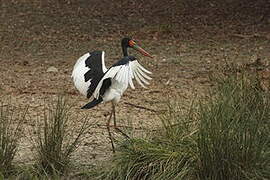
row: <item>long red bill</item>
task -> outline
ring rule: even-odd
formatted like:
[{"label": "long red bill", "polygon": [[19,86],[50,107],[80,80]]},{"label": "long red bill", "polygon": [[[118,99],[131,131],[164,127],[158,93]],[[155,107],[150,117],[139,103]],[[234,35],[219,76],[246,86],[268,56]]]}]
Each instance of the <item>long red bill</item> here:
[{"label": "long red bill", "polygon": [[139,51],[142,55],[152,58],[153,58],[153,56],[149,54],[149,53],[139,46],[135,44],[132,46],[135,50]]}]

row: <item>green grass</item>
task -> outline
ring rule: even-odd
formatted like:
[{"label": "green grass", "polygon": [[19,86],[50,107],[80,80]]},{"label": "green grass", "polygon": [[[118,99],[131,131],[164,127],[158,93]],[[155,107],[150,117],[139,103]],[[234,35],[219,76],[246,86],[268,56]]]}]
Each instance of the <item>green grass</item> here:
[{"label": "green grass", "polygon": [[208,104],[200,107],[199,120],[200,120],[198,146],[199,152],[200,174],[199,172],[200,179],[265,179],[270,177],[270,140],[269,138],[270,124],[269,120],[270,116],[270,98],[269,93],[263,92],[260,88],[256,79],[252,77],[243,76],[241,77],[230,77],[225,79],[218,85],[216,97],[211,100]]},{"label": "green grass", "polygon": [[[72,153],[74,153],[80,144],[82,139],[89,129],[91,125],[86,117],[82,119],[72,116],[71,112],[72,104],[71,106],[66,98],[58,95],[58,99],[54,102],[50,103],[50,105],[47,110],[44,110],[44,115],[38,123],[36,127],[37,129],[37,134],[35,140],[36,144],[35,148],[38,153],[38,160],[37,165],[41,172],[40,173],[50,176],[51,175],[61,175],[65,174],[68,169],[70,165],[70,160]],[[79,121],[82,124],[78,124]]]},{"label": "green grass", "polygon": [[25,119],[27,109],[21,110],[23,109],[17,109],[10,104],[12,103],[5,103],[0,101],[0,175],[4,177],[7,176],[13,172],[14,170],[12,163],[13,160],[18,148],[20,138],[23,132],[23,128],[22,123]]},{"label": "green grass", "polygon": [[223,78],[218,81],[215,91],[210,93],[207,102],[197,103],[191,106],[190,111],[184,114],[180,110],[180,106],[176,104],[169,104],[167,113],[161,117],[163,127],[159,129],[147,139],[138,139],[134,138],[130,140],[121,142],[118,150],[110,163],[106,162],[106,164],[88,173],[89,177],[97,179],[152,179],[199,179],[203,180],[208,179],[212,180],[239,179],[270,179],[270,124],[269,120],[270,116],[270,94],[260,89],[256,78],[243,74],[241,76],[233,75]]}]

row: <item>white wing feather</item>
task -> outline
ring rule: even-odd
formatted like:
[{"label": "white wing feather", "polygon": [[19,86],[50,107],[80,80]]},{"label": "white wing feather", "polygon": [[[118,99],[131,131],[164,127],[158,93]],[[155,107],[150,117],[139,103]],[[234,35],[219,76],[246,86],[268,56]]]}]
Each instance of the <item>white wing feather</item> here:
[{"label": "white wing feather", "polygon": [[107,69],[105,65],[105,60],[104,55],[105,57],[105,53],[106,52],[102,51],[102,69],[104,73],[108,70]]},{"label": "white wing feather", "polygon": [[152,74],[151,72],[147,70],[141,65],[140,65],[138,61],[132,61],[130,64],[132,71],[134,77],[137,82],[144,88],[146,88],[145,84],[147,85],[150,83],[145,79],[151,80],[152,78],[147,75],[146,74],[146,73],[151,74]]},{"label": "white wing feather", "polygon": [[139,68],[143,70],[145,72],[149,74],[151,74],[153,73],[145,69],[142,65],[137,62],[139,61],[136,61],[138,66],[139,66]]},{"label": "white wing feather", "polygon": [[141,81],[136,72],[135,70],[134,72],[133,72],[136,80],[143,88],[147,88],[146,87]]},{"label": "white wing feather", "polygon": [[123,77],[124,81],[122,81],[126,84],[128,84],[129,80],[129,73],[130,75],[129,69],[129,65],[125,65],[127,66],[124,66],[124,72],[123,70],[124,79]]},{"label": "white wing feather", "polygon": [[138,70],[137,68],[135,71],[135,72],[140,80],[145,84],[149,85],[149,82],[142,76]]},{"label": "white wing feather", "polygon": [[132,89],[135,89],[135,87],[132,80],[134,77],[131,67],[132,66],[128,66],[129,70],[128,79],[129,84]]},{"label": "white wing feather", "polygon": [[141,70],[143,69],[137,68],[137,71],[145,78],[149,80],[153,79],[150,77]]}]

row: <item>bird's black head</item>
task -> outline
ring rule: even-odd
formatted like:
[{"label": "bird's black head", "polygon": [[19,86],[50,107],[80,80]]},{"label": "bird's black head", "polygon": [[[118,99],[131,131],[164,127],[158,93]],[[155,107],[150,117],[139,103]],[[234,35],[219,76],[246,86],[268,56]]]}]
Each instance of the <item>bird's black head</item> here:
[{"label": "bird's black head", "polygon": [[128,56],[127,49],[128,48],[132,48],[138,51],[145,56],[147,56],[153,58],[153,56],[152,56],[147,52],[135,43],[135,41],[128,37],[126,37],[122,39],[121,44],[123,52],[124,57],[125,56]]},{"label": "bird's black head", "polygon": [[132,39],[128,37],[126,37],[122,39],[121,43],[122,47],[127,47],[125,48],[131,47],[129,43],[131,40],[132,42]]}]

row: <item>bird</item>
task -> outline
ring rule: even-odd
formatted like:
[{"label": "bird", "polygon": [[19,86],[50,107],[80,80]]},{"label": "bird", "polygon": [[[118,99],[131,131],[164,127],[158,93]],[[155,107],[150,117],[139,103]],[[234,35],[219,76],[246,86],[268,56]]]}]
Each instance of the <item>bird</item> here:
[{"label": "bird", "polygon": [[87,98],[91,98],[92,96],[92,101],[84,105],[81,109],[89,109],[94,107],[101,103],[111,102],[112,106],[111,112],[109,118],[107,122],[107,128],[112,147],[112,151],[115,152],[114,145],[110,129],[111,120],[113,116],[114,127],[118,131],[125,137],[129,138],[130,137],[117,127],[116,121],[116,117],[115,106],[120,100],[122,96],[126,89],[130,86],[131,89],[135,89],[133,81],[134,78],[144,89],[150,83],[147,81],[153,79],[148,75],[153,73],[146,69],[140,64],[135,56],[131,56],[127,53],[129,48],[135,49],[143,55],[147,57],[153,58],[153,56],[151,55],[137,44],[132,38],[126,37],[121,39],[121,44],[123,56],[120,60],[107,69],[105,65],[105,51],[95,51],[89,52],[80,57],[76,62],[73,68],[72,74],[71,76],[73,80],[75,86],[78,91]]}]

